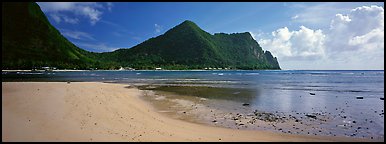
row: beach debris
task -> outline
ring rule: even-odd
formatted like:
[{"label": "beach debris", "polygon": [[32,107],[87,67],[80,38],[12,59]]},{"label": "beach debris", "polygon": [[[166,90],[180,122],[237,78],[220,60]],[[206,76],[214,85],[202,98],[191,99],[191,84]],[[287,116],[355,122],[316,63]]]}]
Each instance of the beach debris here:
[{"label": "beach debris", "polygon": [[363,99],[363,96],[357,96],[356,99]]},{"label": "beach debris", "polygon": [[316,116],[315,115],[307,114],[305,116],[316,119]]},{"label": "beach debris", "polygon": [[212,122],[217,122],[217,120],[213,120]]},{"label": "beach debris", "polygon": [[67,81],[67,84],[70,84],[70,81]]},{"label": "beach debris", "polygon": [[262,112],[260,112],[256,110],[254,112],[255,115],[257,120],[261,120],[267,122],[276,122],[280,120],[279,117],[280,119],[280,117],[272,113]]},{"label": "beach debris", "polygon": [[315,93],[308,93],[311,95],[315,95]]},{"label": "beach debris", "polygon": [[244,106],[249,106],[251,104],[246,103],[241,104]]}]

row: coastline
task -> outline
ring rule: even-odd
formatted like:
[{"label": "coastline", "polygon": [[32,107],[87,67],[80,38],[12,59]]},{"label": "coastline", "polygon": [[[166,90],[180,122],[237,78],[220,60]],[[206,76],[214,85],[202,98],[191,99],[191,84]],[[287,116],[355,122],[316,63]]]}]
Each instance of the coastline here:
[{"label": "coastline", "polygon": [[[249,71],[251,70],[237,69],[213,69],[209,70],[203,69],[192,69],[186,70],[182,69],[178,70],[171,70],[167,69],[157,70],[152,69],[146,70],[147,69],[129,70],[117,70],[119,69],[113,70],[75,70],[65,69],[62,69],[58,70],[52,70],[47,72],[71,72],[88,71],[140,71],[138,72],[143,71]],[[30,70],[2,70],[2,72],[35,72],[31,70]],[[283,70],[271,69],[257,69],[255,70],[262,71],[281,71]],[[35,70],[36,73],[37,72],[46,72],[46,70]]]},{"label": "coastline", "polygon": [[174,119],[160,113],[149,103],[141,99],[142,91],[124,84],[93,82],[73,82],[69,83],[63,82],[2,82],[2,141],[372,141],[367,139],[342,137],[314,136],[276,133],[267,131],[247,130],[240,130],[209,126],[187,122],[182,120]]}]

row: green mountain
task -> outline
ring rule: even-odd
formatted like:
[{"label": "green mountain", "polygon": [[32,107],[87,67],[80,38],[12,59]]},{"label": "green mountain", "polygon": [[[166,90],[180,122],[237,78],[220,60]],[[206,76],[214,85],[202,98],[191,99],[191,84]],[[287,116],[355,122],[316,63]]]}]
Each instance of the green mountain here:
[{"label": "green mountain", "polygon": [[60,34],[58,30],[51,25],[44,14],[36,3],[17,3],[13,2],[7,3],[5,1],[2,5],[2,69],[31,69],[32,67],[53,66],[60,68],[67,68],[86,69],[90,67],[101,66],[107,64],[102,64],[96,60],[98,54],[86,51],[77,47]]},{"label": "green mountain", "polygon": [[70,69],[87,69],[91,68],[106,69],[115,69],[121,66],[126,67],[131,67],[137,69],[152,69],[159,67],[166,69],[202,69],[208,67],[246,69],[280,69],[277,59],[273,57],[269,51],[264,51],[249,33],[226,34],[222,33],[212,35],[202,30],[194,23],[190,21],[185,21],[179,25],[171,29],[164,34],[145,41],[140,44],[129,49],[120,49],[112,52],[98,53],[89,52],[79,48],[73,44],[60,34],[49,22],[44,14],[36,3],[2,3],[2,69],[31,69],[32,67],[51,66]]},{"label": "green mountain", "polygon": [[277,59],[273,57],[269,51],[264,52],[257,42],[252,37],[248,32],[243,33],[229,34],[220,33],[212,35],[202,30],[194,23],[190,21],[185,21],[171,29],[164,34],[154,38],[152,38],[130,49],[120,49],[113,52],[107,53],[104,54],[105,60],[120,61],[123,65],[139,69],[153,69],[156,67],[160,67],[168,69],[200,69],[212,67],[219,68],[255,69],[280,69]]}]

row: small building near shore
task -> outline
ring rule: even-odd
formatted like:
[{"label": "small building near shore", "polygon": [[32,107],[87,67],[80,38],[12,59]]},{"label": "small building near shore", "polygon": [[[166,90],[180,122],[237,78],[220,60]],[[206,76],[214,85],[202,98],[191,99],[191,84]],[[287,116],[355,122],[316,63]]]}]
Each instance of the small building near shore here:
[{"label": "small building near shore", "polygon": [[155,68],[155,70],[162,70],[162,68]]}]

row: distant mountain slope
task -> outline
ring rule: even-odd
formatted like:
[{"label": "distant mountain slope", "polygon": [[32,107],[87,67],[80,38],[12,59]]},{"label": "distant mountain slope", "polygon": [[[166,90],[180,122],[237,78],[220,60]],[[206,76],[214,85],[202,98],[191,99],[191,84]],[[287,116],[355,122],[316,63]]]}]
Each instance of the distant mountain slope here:
[{"label": "distant mountain slope", "polygon": [[105,58],[115,61],[119,61],[126,66],[143,69],[158,67],[162,67],[170,69],[202,69],[206,67],[248,69],[280,69],[277,59],[273,57],[269,51],[264,52],[257,42],[252,37],[249,33],[225,34],[223,33],[212,35],[202,30],[194,23],[190,21],[185,21],[171,29],[164,34],[154,38],[152,38],[130,49],[120,49],[110,53],[106,53]]},{"label": "distant mountain slope", "polygon": [[51,25],[44,14],[36,3],[13,3],[2,3],[2,69],[30,69],[34,67],[51,66],[57,67],[61,69],[66,68],[87,69],[91,68],[106,69],[116,69],[121,66],[139,69],[153,69],[157,67],[161,67],[165,69],[202,69],[207,67],[224,68],[249,69],[280,69],[277,59],[272,56],[270,52],[266,51],[264,52],[257,42],[253,39],[249,33],[225,34],[223,33],[212,35],[202,30],[194,23],[190,21],[185,21],[171,29],[164,34],[154,38],[149,39],[134,47],[129,49],[120,49],[113,52],[99,53],[89,52],[79,48],[73,44],[60,34],[60,32]]},{"label": "distant mountain slope", "polygon": [[55,66],[61,68],[70,68],[85,69],[97,63],[95,59],[96,54],[84,50],[77,47],[60,34],[60,32],[51,25],[44,14],[36,3],[28,3],[4,2],[2,5],[2,69],[31,69],[32,67],[51,66]]}]

